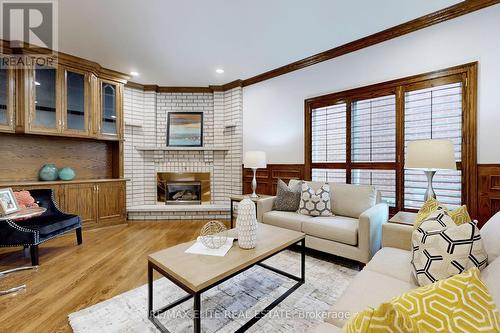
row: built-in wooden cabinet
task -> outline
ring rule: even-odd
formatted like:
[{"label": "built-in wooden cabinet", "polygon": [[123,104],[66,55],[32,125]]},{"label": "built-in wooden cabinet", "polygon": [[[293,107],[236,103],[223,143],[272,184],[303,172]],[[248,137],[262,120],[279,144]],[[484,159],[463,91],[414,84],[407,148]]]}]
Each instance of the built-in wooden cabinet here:
[{"label": "built-in wooden cabinet", "polygon": [[87,180],[63,182],[64,181],[48,182],[41,182],[37,184],[30,183],[0,184],[0,187],[11,187],[15,190],[26,190],[50,188],[54,190],[54,196],[57,203],[62,211],[80,216],[83,227],[88,228],[106,226],[125,223],[126,219],[125,192],[125,180],[119,179],[109,179],[107,180],[97,180],[93,181]]},{"label": "built-in wooden cabinet", "polygon": [[[124,84],[121,80],[104,79],[87,70],[60,64],[56,67],[40,66],[36,65],[30,69],[18,70],[18,76],[23,80],[23,84],[17,85],[17,91],[11,91],[15,88],[8,71],[0,73],[0,88],[5,88],[9,93],[4,97],[5,101],[13,103],[13,94],[17,93],[22,101],[17,109],[13,107],[6,107],[6,112],[0,112],[0,131],[16,131],[20,133],[89,138],[108,140],[123,140],[123,90]],[[15,117],[17,125],[13,126]],[[2,95],[0,95],[0,103],[2,103]]]},{"label": "built-in wooden cabinet", "polygon": [[63,88],[62,95],[62,104],[61,121],[62,133],[70,135],[89,136],[91,132],[91,99],[90,74],[83,71],[63,67],[60,70],[60,79]]},{"label": "built-in wooden cabinet", "polygon": [[98,134],[100,138],[115,139],[122,137],[123,118],[122,115],[122,86],[114,82],[107,80],[101,80],[98,81],[99,86],[100,108],[100,113],[98,121]]},{"label": "built-in wooden cabinet", "polygon": [[15,132],[14,112],[15,104],[14,96],[15,80],[14,71],[9,69],[1,68],[0,71],[0,132]]}]

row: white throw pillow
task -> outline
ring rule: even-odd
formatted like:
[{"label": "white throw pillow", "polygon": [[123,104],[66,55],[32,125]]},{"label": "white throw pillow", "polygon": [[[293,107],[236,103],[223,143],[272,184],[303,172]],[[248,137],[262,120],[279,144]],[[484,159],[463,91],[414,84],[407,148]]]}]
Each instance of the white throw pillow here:
[{"label": "white throw pillow", "polygon": [[421,224],[413,233],[412,238],[412,259],[413,275],[417,283],[422,286],[459,274],[470,268],[475,266],[482,269],[487,265],[487,255],[483,247],[480,233],[475,221],[463,224],[457,226],[453,221],[446,211],[436,211],[425,220]]},{"label": "white throw pillow", "polygon": [[326,183],[319,188],[319,189],[315,191],[306,183],[302,181],[301,188],[301,198],[299,208],[297,212],[304,215],[315,216],[332,216],[330,196],[330,186]]}]

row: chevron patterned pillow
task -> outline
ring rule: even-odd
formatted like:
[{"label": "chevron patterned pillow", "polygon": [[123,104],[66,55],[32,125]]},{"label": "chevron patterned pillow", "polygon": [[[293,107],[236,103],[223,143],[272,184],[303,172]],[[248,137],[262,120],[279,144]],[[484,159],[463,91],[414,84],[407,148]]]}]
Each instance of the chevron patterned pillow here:
[{"label": "chevron patterned pillow", "polygon": [[398,332],[417,333],[417,332],[436,333],[463,332],[500,332],[500,314],[487,287],[481,280],[478,268],[471,268],[470,270],[442,281],[412,290],[394,298],[388,303],[384,303],[375,309],[371,308],[366,309],[350,319],[343,329],[344,333]]},{"label": "chevron patterned pillow", "polygon": [[487,264],[487,255],[483,247],[480,232],[475,222],[471,222],[463,224],[457,226],[449,215],[447,211],[436,211],[420,224],[420,226],[412,233],[412,259],[413,275],[418,285],[422,286],[459,274],[472,267],[476,267],[483,269]]}]

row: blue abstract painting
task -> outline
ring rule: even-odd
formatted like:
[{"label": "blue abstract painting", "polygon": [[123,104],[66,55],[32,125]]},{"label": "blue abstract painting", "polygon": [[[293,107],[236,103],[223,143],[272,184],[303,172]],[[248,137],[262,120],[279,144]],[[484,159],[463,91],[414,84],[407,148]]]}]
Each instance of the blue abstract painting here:
[{"label": "blue abstract painting", "polygon": [[167,146],[201,147],[203,144],[203,113],[199,112],[172,112],[168,114],[167,139]]}]

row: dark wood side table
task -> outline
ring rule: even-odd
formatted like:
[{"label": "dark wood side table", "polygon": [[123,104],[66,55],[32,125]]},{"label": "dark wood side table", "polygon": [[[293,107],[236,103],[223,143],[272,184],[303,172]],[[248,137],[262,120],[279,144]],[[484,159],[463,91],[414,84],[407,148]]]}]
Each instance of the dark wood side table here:
[{"label": "dark wood side table", "polygon": [[417,215],[417,213],[412,212],[408,212],[400,211],[394,215],[388,222],[391,223],[413,226],[415,222]]},{"label": "dark wood side table", "polygon": [[[234,208],[233,204],[236,202],[239,202],[246,198],[252,199],[251,200],[256,204],[259,200],[271,197],[273,196],[268,195],[260,195],[259,194],[257,198],[254,198],[250,197],[250,193],[246,195],[231,195],[230,198],[230,221],[231,229],[234,228],[233,217],[234,212]],[[256,206],[256,214],[257,212],[257,204]]]}]

